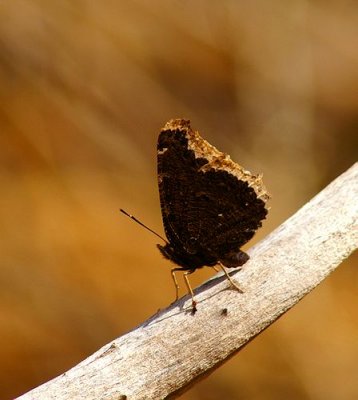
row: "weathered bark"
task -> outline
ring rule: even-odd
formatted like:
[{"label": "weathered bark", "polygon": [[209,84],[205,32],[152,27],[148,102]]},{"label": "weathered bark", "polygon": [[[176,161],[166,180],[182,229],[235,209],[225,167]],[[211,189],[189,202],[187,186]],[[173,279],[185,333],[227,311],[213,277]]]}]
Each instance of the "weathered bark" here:
[{"label": "weathered bark", "polygon": [[240,272],[232,274],[233,279],[237,280],[245,293],[229,289],[228,281],[222,277],[216,277],[195,290],[199,308],[195,316],[190,313],[191,301],[187,296],[168,308],[160,312],[137,328],[110,343],[67,372],[22,396],[20,400],[39,399],[84,399],[88,400],[95,399],[159,399],[174,397],[197,379],[206,375],[234,354],[244,345],[289,309],[316,286],[357,248],[358,240],[357,218],[358,214],[358,163],[338,178],[272,233],[249,251],[251,258]]}]

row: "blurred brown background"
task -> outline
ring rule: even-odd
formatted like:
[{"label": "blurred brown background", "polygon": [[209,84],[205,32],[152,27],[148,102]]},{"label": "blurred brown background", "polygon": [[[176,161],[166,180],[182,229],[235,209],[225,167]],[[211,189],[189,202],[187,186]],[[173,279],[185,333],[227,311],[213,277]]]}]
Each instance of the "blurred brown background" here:
[{"label": "blurred brown background", "polygon": [[[106,343],[136,326],[160,308],[168,305],[175,296],[168,265],[155,248],[156,238],[117,212],[122,206],[159,232],[163,233],[156,179],[156,141],[159,130],[169,118],[188,117],[205,138],[253,172],[264,172],[266,186],[273,195],[271,214],[250,245],[270,232],[357,159],[358,97],[358,3],[354,1],[221,1],[128,1],[13,0],[0,2],[0,374],[0,399],[7,400],[65,371]],[[183,395],[182,399],[358,399],[358,295],[357,256],[353,256],[311,294],[218,371]],[[193,275],[195,286],[213,274],[208,268]]]}]

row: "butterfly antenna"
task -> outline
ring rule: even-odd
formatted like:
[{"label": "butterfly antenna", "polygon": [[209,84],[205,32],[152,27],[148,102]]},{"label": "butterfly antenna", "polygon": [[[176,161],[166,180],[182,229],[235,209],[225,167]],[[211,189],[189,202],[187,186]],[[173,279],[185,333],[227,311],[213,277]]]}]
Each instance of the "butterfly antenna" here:
[{"label": "butterfly antenna", "polygon": [[143,227],[158,237],[162,240],[167,244],[169,242],[160,235],[151,229],[147,226],[145,225],[135,217],[132,215],[126,212],[125,210],[121,209],[120,208],[120,212],[121,212],[130,218]]}]

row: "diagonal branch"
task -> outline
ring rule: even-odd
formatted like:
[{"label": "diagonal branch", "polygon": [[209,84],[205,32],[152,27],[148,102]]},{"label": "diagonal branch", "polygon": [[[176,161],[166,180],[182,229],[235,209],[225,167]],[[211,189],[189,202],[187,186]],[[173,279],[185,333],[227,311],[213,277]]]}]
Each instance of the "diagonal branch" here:
[{"label": "diagonal branch", "polygon": [[251,258],[240,272],[232,274],[232,278],[239,281],[244,293],[228,289],[228,281],[218,276],[202,285],[196,292],[198,311],[194,316],[190,313],[191,301],[186,297],[157,314],[137,328],[113,341],[67,372],[17,399],[21,400],[48,399],[68,400],[79,399],[104,399],[108,400],[131,399],[153,399],[174,398],[196,380],[206,375],[234,354],[244,345],[294,305],[315,287],[347,257],[357,248],[358,240],[358,162],[333,182],[277,229],[249,251]]}]

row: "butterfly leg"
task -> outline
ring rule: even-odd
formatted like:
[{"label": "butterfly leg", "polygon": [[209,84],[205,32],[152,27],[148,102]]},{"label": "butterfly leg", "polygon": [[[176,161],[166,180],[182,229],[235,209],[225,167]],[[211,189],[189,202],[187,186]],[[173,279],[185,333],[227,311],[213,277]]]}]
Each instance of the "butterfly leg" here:
[{"label": "butterfly leg", "polygon": [[243,293],[243,291],[232,279],[224,266],[221,262],[218,262],[218,264],[224,273],[225,273],[226,277],[229,281],[231,285],[241,293]]},{"label": "butterfly leg", "polygon": [[194,294],[189,281],[188,276],[189,275],[195,271],[196,270],[190,270],[185,272],[184,271],[183,277],[184,275],[184,278],[188,291],[191,296],[192,300],[192,312],[194,315],[197,310],[196,305],[197,304],[195,299]]},{"label": "butterfly leg", "polygon": [[175,272],[178,271],[182,271],[182,269],[180,268],[172,268],[171,271],[172,278],[175,286],[176,292],[176,297],[173,303],[177,301],[179,297],[179,286],[176,277]]}]

